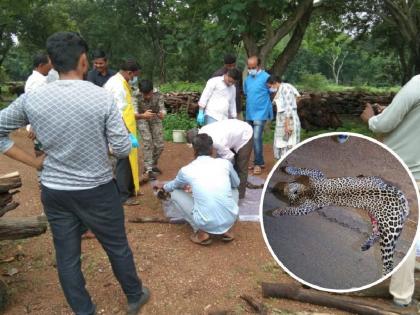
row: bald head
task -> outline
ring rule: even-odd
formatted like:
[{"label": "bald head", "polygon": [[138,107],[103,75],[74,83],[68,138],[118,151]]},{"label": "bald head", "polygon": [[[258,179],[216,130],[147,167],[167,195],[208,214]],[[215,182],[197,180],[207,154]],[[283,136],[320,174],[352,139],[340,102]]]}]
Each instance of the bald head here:
[{"label": "bald head", "polygon": [[260,61],[258,57],[256,56],[252,56],[248,58],[247,65],[248,70],[249,74],[255,76],[260,69]]},{"label": "bald head", "polygon": [[258,62],[258,57],[256,56],[253,56],[249,57],[247,62],[248,68],[253,67],[255,67],[259,65]]}]

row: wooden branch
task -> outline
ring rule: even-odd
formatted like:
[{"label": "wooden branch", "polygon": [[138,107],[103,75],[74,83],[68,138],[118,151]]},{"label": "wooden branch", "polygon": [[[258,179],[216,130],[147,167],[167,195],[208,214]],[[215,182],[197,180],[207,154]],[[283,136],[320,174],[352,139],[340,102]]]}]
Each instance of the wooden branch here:
[{"label": "wooden branch", "polygon": [[300,21],[304,16],[304,15],[308,10],[311,11],[313,4],[313,0],[304,0],[299,3],[297,8],[296,8],[294,13],[276,29],[273,36],[267,39],[266,43],[262,46],[260,51],[260,55],[267,56],[272,50],[277,43],[285,36],[290,33],[293,29]]},{"label": "wooden branch", "polygon": [[19,206],[19,203],[17,202],[13,202],[1,208],[0,209],[0,217],[5,216],[3,215],[10,211],[13,210]]},{"label": "wooden branch", "polygon": [[248,295],[241,295],[240,298],[247,302],[257,314],[266,315],[268,314],[268,309],[264,304],[257,301],[252,297]]},{"label": "wooden branch", "polygon": [[21,179],[19,174],[18,172],[14,172],[12,173],[11,173],[0,176],[0,193],[8,192],[9,190],[21,187],[22,185]]},{"label": "wooden branch", "polygon": [[274,64],[271,69],[274,74],[281,76],[285,71],[288,65],[293,59],[295,57],[303,39],[307,27],[308,27],[312,12],[312,8],[309,10],[307,10],[299,22],[296,26],[292,36],[288,43],[286,47],[283,51],[280,56],[277,57]]},{"label": "wooden branch", "polygon": [[[303,289],[300,284],[288,283],[289,284],[271,283],[262,283],[262,294],[264,298],[284,298],[312,304],[324,306],[362,315],[392,315],[403,314],[401,310],[397,310],[391,306],[379,305],[377,303],[369,302],[362,298],[358,298],[346,296],[341,296],[309,289]],[[412,308],[406,311],[412,311]]]},{"label": "wooden branch", "polygon": [[[392,295],[389,292],[389,287],[390,281],[389,279],[379,284],[364,290],[352,293],[349,293],[349,295],[368,297],[374,298],[391,299],[392,299]],[[415,278],[415,288],[413,296],[413,298],[418,299],[420,298],[420,279]]]},{"label": "wooden branch", "polygon": [[170,218],[152,217],[139,217],[137,218],[128,220],[128,222],[133,223],[171,223],[170,220]]},{"label": "wooden branch", "polygon": [[47,221],[45,217],[29,217],[25,218],[0,218],[0,240],[4,240],[21,239],[36,236],[45,233],[47,229]]}]

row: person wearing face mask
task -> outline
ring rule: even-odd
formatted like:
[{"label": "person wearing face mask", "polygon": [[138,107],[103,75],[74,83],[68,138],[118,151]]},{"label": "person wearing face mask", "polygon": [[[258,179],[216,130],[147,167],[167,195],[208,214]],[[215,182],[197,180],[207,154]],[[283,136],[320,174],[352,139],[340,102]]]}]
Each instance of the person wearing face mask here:
[{"label": "person wearing face mask", "polygon": [[136,118],[138,121],[138,127],[143,144],[144,173],[146,178],[152,180],[156,179],[156,173],[161,174],[162,172],[157,166],[159,158],[164,148],[163,129],[162,121],[166,114],[163,97],[158,92],[154,92],[152,80],[141,80],[139,86],[140,94],[138,97],[138,113],[136,113]]},{"label": "person wearing face mask", "polygon": [[[131,145],[127,131],[122,121],[113,97],[109,92],[83,80],[83,76],[88,71],[87,44],[76,32],[59,32],[50,36],[47,41],[47,50],[54,67],[59,73],[60,79],[21,96],[6,108],[0,112],[0,152],[11,158],[43,171],[41,177],[41,199],[49,224],[53,238],[58,276],[66,299],[75,314],[92,315],[96,313],[96,308],[86,287],[85,279],[81,269],[81,235],[85,226],[92,230],[107,254],[112,266],[112,270],[127,298],[128,305],[126,314],[135,315],[148,300],[149,292],[142,284],[138,276],[132,253],[127,239],[124,222],[124,213],[112,175],[107,148],[111,147],[115,155],[120,157],[129,156]],[[10,132],[30,123],[44,146],[45,155],[37,157],[27,153],[9,138]]]},{"label": "person wearing face mask", "polygon": [[98,86],[102,87],[110,78],[116,74],[116,71],[108,68],[108,62],[107,57],[104,51],[100,50],[96,50],[93,54],[93,69],[89,71],[87,76],[87,80],[93,83]]},{"label": "person wearing face mask", "polygon": [[274,155],[275,159],[279,159],[283,156],[295,145],[300,142],[300,133],[301,127],[299,118],[297,112],[297,108],[296,97],[300,97],[300,95],[296,88],[290,84],[282,82],[280,78],[272,74],[267,80],[267,85],[270,91],[270,93],[275,94],[273,101],[273,105],[276,105],[277,111],[276,124],[273,147]]},{"label": "person wearing face mask", "polygon": [[240,79],[241,73],[236,68],[230,69],[223,75],[209,79],[202,93],[198,103],[199,107],[199,112],[197,118],[198,125],[204,125],[218,121],[231,118],[237,118],[236,105],[236,92],[235,83]]},{"label": "person wearing face mask", "polygon": [[261,60],[256,56],[251,56],[248,60],[247,64],[248,70],[248,75],[244,83],[244,94],[246,98],[246,121],[253,127],[254,143],[253,141],[254,151],[254,166],[252,167],[254,175],[258,175],[261,174],[261,169],[265,167],[263,152],[263,134],[265,122],[273,118],[272,104],[271,103],[269,90],[266,84],[267,79],[270,75],[265,71],[261,69]]},{"label": "person wearing face mask", "polygon": [[121,202],[125,205],[129,206],[134,205],[138,205],[139,203],[136,197],[139,192],[139,182],[137,148],[138,147],[137,136],[137,131],[136,120],[129,81],[132,80],[139,74],[140,68],[138,64],[135,60],[130,58],[122,61],[119,72],[109,79],[103,87],[113,94],[118,108],[130,135],[132,142],[132,149],[128,158],[121,158],[117,160],[115,171],[116,182],[120,195]]},{"label": "person wearing face mask", "polygon": [[[213,73],[211,77],[216,77],[221,76],[227,73],[229,69],[233,69],[235,68],[242,72],[236,65],[236,58],[234,55],[230,54],[226,54],[224,57],[224,65]],[[237,117],[241,116],[242,110],[242,88],[243,84],[242,79],[242,75],[241,75],[235,84],[236,92],[236,107]]]}]

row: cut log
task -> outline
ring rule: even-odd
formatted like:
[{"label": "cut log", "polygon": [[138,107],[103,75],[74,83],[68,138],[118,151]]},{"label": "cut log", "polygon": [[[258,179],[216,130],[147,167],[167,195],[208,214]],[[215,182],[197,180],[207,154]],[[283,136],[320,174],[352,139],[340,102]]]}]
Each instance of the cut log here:
[{"label": "cut log", "polygon": [[300,284],[262,283],[262,294],[264,298],[284,298],[312,304],[324,306],[362,315],[387,315],[412,314],[413,309],[409,308],[405,310],[391,306],[391,303],[389,306],[377,303],[369,302],[362,298],[335,295],[310,289],[303,289]]},{"label": "cut log", "polygon": [[9,190],[21,187],[22,185],[21,179],[19,174],[18,172],[15,172],[0,176],[0,193],[8,192]]},{"label": "cut log", "polygon": [[[389,279],[379,284],[364,290],[352,293],[349,293],[349,295],[360,296],[375,298],[389,299],[393,298],[389,292],[389,287],[390,281]],[[413,298],[419,300],[420,298],[420,279],[415,278],[415,290],[413,296]]]},{"label": "cut log", "polygon": [[0,240],[8,240],[28,238],[30,237],[37,236],[46,232],[47,228],[47,219],[43,216],[37,216],[39,217],[16,218],[0,218]]},{"label": "cut log", "polygon": [[19,203],[17,202],[13,202],[9,204],[0,208],[0,217],[5,216],[3,215],[10,211],[13,210],[19,206]]}]

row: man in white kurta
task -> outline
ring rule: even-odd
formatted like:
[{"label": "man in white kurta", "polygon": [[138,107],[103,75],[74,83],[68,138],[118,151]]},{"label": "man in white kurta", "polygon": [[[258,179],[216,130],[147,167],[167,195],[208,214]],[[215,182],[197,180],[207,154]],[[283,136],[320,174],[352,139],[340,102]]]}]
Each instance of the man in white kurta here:
[{"label": "man in white kurta", "polygon": [[[240,72],[236,69],[230,69],[227,73],[221,76],[212,78],[208,80],[206,86],[201,95],[199,102],[199,114],[197,119],[200,125],[212,123],[216,121],[224,120],[230,118],[237,118],[236,107],[236,89],[235,84],[240,78]],[[203,122],[200,118],[204,120]]]}]

